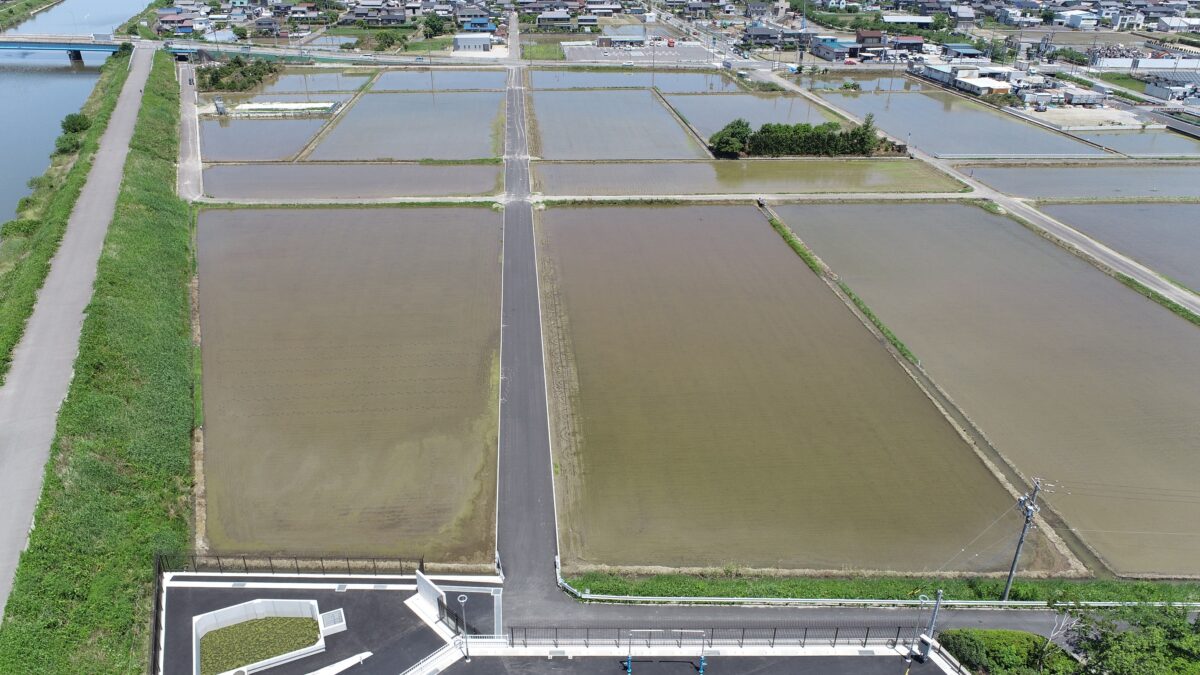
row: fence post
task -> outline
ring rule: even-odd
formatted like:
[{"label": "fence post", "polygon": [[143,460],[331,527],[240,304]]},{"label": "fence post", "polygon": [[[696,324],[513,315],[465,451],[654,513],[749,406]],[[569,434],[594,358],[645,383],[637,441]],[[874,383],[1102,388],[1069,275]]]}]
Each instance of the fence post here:
[{"label": "fence post", "polygon": [[271,574],[274,574],[275,572],[273,564],[273,558],[272,556],[268,556],[268,561]]},{"label": "fence post", "polygon": [[248,573],[248,565],[245,554],[240,557],[242,558],[243,566],[244,573]]},{"label": "fence post", "polygon": [[348,577],[352,574],[349,559],[347,556],[345,559],[347,572],[346,573]]},{"label": "fence post", "polygon": [[322,572],[322,575],[326,575],[326,569],[324,563],[324,558],[319,556],[318,560],[319,560]]},{"label": "fence post", "polygon": [[558,634],[558,628],[559,627],[555,626],[554,631],[554,645],[556,648],[559,647]]},{"label": "fence post", "polygon": [[866,627],[866,632],[864,637],[863,646],[866,647],[869,639],[870,630],[870,626]]},{"label": "fence post", "polygon": [[774,627],[772,631],[772,636],[771,638],[770,645],[772,648],[776,645],[775,644],[777,633],[777,627]]},{"label": "fence post", "polygon": [[741,631],[741,637],[739,641],[739,647],[744,647],[745,633],[746,630],[744,626]]},{"label": "fence post", "polygon": [[835,627],[835,633],[832,646],[836,647],[837,642],[840,630],[840,627]]},{"label": "fence post", "polygon": [[[377,576],[378,576],[377,564],[377,560],[373,558],[372,557],[373,574]],[[401,573],[403,572],[403,568],[401,564]]]},{"label": "fence post", "polygon": [[224,573],[222,560],[221,559],[220,554],[219,556],[218,554],[217,559],[219,570],[219,572],[223,574]]},{"label": "fence post", "polygon": [[807,646],[806,645],[808,629],[807,625],[804,629],[801,646],[803,647]]}]

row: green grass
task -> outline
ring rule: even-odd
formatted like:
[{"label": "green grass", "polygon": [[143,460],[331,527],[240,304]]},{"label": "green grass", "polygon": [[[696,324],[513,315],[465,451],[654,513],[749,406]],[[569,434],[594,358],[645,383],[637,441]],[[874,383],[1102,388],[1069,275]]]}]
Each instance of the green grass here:
[{"label": "green grass", "polygon": [[[667,597],[768,597],[791,598],[888,599],[912,600],[923,594],[932,597],[938,589],[944,589],[947,599],[964,600],[997,600],[1001,597],[1005,580],[1001,578],[948,578],[847,576],[838,578],[741,576],[734,573],[707,576],[671,574],[640,577],[601,573],[586,573],[566,579],[576,590],[602,594]],[[1011,600],[1076,602],[1081,601],[1149,601],[1200,602],[1200,582],[1179,583],[1146,581],[1018,579],[1012,589]]]},{"label": "green grass", "polygon": [[317,641],[320,631],[316,620],[304,617],[270,617],[243,622],[209,632],[201,638],[200,652],[201,660],[201,675],[214,675],[312,645]]},{"label": "green grass", "polygon": [[191,477],[192,373],[188,284],[192,269],[189,207],[174,194],[178,145],[179,99],[171,55],[157,52],[124,169],[124,179],[99,264],[94,293],[82,330],[74,378],[61,410],[28,550],[22,555],[0,634],[0,673],[130,673],[146,669],[154,550],[182,550],[188,546]]},{"label": "green grass", "polygon": [[451,49],[453,37],[449,36],[430,38],[415,42],[409,42],[405,49],[406,52],[428,52],[446,50]]},{"label": "green grass", "polygon": [[1176,315],[1194,325],[1200,327],[1200,315],[1195,314],[1185,307],[1173,301],[1129,276],[1118,273],[1115,277],[1129,288],[1161,305]]},{"label": "green grass", "polygon": [[53,0],[15,0],[0,7],[0,30],[6,29],[22,22],[29,18],[35,10],[44,7],[53,3]]},{"label": "green grass", "polygon": [[427,158],[419,160],[420,165],[436,166],[437,165],[501,165],[504,161],[502,157],[489,157],[487,158],[465,159],[456,160],[450,159],[439,159]]},{"label": "green grass", "polygon": [[81,135],[82,146],[76,154],[55,156],[45,175],[31,182],[36,186],[32,194],[21,200],[15,224],[6,224],[0,234],[4,242],[0,254],[0,384],[11,365],[12,352],[22,336],[40,289],[49,271],[50,262],[58,248],[72,210],[86,181],[98,146],[127,75],[128,55],[109,58],[102,68],[100,77],[92,93],[81,109],[92,119],[92,126]]},{"label": "green grass", "polygon": [[[860,311],[904,358],[915,365],[919,363],[918,359],[896,335],[878,318],[864,301],[845,283],[839,279],[835,281],[842,291]],[[777,218],[769,217],[770,224],[792,249],[806,264],[812,271],[820,276],[824,276],[828,273],[827,269],[811,250],[799,239],[789,227]]]},{"label": "green grass", "polygon": [[[171,7],[171,0],[152,0],[145,9],[132,17],[118,28],[117,34],[139,36],[145,39],[160,39],[153,29],[156,19],[155,9]],[[140,26],[140,21],[146,21],[149,25],[145,27]]]},{"label": "green grass", "polygon": [[1146,82],[1136,79],[1125,73],[1112,73],[1106,72],[1099,75],[1100,79],[1110,83],[1130,89],[1140,93],[1145,93]]},{"label": "green grass", "polygon": [[528,43],[521,46],[522,54],[522,58],[533,60],[565,60],[565,53],[560,43]]}]

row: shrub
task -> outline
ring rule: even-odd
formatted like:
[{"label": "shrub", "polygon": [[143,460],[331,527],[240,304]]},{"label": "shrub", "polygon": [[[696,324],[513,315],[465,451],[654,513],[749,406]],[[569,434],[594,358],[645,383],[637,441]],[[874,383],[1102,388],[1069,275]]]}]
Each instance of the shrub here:
[{"label": "shrub", "polygon": [[86,114],[80,113],[70,113],[61,121],[61,127],[64,133],[69,134],[79,133],[88,129],[91,125],[91,120]]},{"label": "shrub", "polygon": [[56,139],[55,144],[55,154],[63,155],[77,152],[82,147],[82,142],[79,137],[73,134],[63,134]]},{"label": "shrub", "polygon": [[34,233],[40,225],[40,221],[36,219],[26,218],[19,218],[7,222],[0,226],[0,237],[7,238],[21,236],[28,236]]},{"label": "shrub", "polygon": [[1017,630],[959,629],[941,631],[938,638],[943,647],[969,669],[982,675],[1022,675],[1041,672],[1051,675],[1064,675],[1075,672],[1077,664],[1056,645],[1048,644],[1046,638],[1036,634]]}]

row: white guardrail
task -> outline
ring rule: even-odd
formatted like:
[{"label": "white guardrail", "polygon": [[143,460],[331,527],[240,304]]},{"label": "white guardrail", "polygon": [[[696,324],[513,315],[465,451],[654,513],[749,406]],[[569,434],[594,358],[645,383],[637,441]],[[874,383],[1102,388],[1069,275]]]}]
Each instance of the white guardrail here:
[{"label": "white guardrail", "polygon": [[[733,597],[639,596],[596,594],[577,590],[559,576],[558,582],[561,588],[578,599],[588,601],[634,604],[700,604],[805,606],[824,607],[847,606],[876,607],[917,607],[933,604],[931,599],[849,599]],[[941,601],[943,607],[986,609],[1048,609],[1077,607],[1106,608],[1137,606],[1162,607],[1167,606],[1200,608],[1200,602],[1173,603],[1167,602],[1138,602],[1092,601],[1071,602],[1021,601],[950,600]]]}]

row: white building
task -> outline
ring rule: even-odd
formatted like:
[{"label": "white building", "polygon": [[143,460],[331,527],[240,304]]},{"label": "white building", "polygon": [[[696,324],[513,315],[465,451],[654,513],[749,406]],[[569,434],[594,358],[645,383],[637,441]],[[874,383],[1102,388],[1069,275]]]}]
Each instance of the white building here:
[{"label": "white building", "polygon": [[490,51],[492,41],[490,33],[460,33],[453,36],[453,51]]}]

